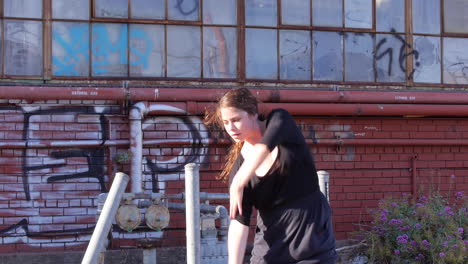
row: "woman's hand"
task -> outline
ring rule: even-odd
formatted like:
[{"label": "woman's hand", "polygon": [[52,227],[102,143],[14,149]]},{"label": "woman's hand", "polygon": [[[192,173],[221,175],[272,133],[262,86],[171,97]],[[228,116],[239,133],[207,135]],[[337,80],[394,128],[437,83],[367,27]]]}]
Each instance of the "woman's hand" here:
[{"label": "woman's hand", "polygon": [[242,204],[243,192],[244,186],[241,185],[239,179],[239,175],[236,175],[233,180],[230,187],[230,217],[231,219],[235,219],[238,210],[240,216],[241,214],[242,216]]}]

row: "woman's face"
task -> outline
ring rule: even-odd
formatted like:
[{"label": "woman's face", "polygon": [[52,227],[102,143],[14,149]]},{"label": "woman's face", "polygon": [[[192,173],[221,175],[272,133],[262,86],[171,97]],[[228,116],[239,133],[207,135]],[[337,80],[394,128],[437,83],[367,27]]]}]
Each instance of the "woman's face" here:
[{"label": "woman's face", "polygon": [[258,115],[249,115],[247,112],[237,108],[231,107],[224,107],[220,109],[220,111],[222,120],[226,131],[231,137],[235,142],[244,141],[257,136],[259,132],[259,128],[257,120]]}]

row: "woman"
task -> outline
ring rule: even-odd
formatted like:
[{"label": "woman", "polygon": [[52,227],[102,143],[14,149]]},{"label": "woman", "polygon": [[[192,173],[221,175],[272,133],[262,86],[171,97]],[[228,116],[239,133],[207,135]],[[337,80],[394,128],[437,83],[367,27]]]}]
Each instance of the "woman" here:
[{"label": "woman", "polygon": [[282,109],[273,110],[265,120],[259,116],[256,99],[247,88],[239,88],[228,91],[219,101],[215,111],[205,117],[208,124],[219,123],[235,142],[231,149],[224,169],[221,174],[221,179],[230,181],[230,211],[231,221],[228,234],[228,242],[229,264],[242,263],[246,246],[251,215],[253,206],[257,209],[257,225],[251,259],[251,263],[299,263],[303,264],[316,263],[336,263],[335,242],[331,219],[331,210],[325,197],[320,191],[314,162],[309,149],[301,132],[288,112]]}]

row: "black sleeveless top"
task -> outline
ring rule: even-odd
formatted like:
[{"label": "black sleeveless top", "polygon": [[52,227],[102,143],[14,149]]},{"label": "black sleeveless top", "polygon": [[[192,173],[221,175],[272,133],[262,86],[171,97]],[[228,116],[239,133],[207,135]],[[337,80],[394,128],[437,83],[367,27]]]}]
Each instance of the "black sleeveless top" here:
[{"label": "black sleeveless top", "polygon": [[[288,112],[283,109],[275,109],[267,116],[266,127],[261,143],[265,144],[271,151],[278,146],[278,155],[273,165],[264,177],[254,176],[244,189],[242,205],[243,216],[237,214],[236,218],[241,224],[249,226],[253,208],[258,209],[257,222],[257,227],[251,263],[317,263],[316,261],[332,260],[336,259],[335,246],[335,241],[332,229],[331,216],[331,211],[327,201],[319,189],[318,178],[311,153],[300,130]],[[241,155],[236,161],[231,172],[230,183],[243,161]]]}]

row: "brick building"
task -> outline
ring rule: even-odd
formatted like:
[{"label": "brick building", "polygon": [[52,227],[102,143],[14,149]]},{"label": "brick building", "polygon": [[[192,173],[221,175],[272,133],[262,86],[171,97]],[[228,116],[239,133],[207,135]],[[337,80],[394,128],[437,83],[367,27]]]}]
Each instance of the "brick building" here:
[{"label": "brick building", "polygon": [[[259,95],[263,112],[279,106],[288,109],[301,127],[315,157],[317,168],[330,172],[330,196],[337,239],[347,240],[359,222],[368,219],[365,209],[375,207],[380,199],[389,195],[427,191],[434,186],[444,192],[468,190],[468,31],[468,2],[464,0],[101,0],[2,0],[0,11],[1,30],[0,97],[0,253],[84,251],[96,223],[97,195],[109,190],[115,172],[124,171],[132,178],[128,191],[176,194],[184,191],[184,165],[193,162],[201,164],[201,191],[226,193],[227,185],[214,179],[222,166],[229,140],[222,131],[211,130],[201,123],[204,111],[223,92],[232,87],[249,87]],[[112,233],[110,249],[134,247],[140,239],[160,239],[158,247],[185,246],[185,219],[182,211],[171,211],[171,222],[166,230],[155,231],[142,227],[130,233],[115,227]],[[142,156],[130,156],[136,132],[131,130],[133,109],[141,110]],[[131,171],[141,171],[137,179]]]}]

